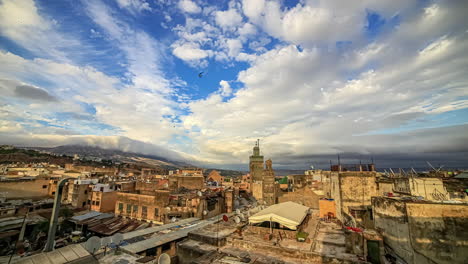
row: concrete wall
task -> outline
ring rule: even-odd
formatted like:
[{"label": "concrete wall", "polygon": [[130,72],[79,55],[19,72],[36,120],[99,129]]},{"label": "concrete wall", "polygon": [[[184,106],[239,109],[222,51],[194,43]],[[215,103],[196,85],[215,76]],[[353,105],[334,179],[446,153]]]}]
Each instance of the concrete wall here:
[{"label": "concrete wall", "polygon": [[49,184],[49,179],[35,179],[37,180],[23,181],[10,181],[6,182],[4,181],[0,182],[0,192],[5,194],[7,198],[39,198],[48,196]]},{"label": "concrete wall", "polygon": [[319,200],[319,217],[322,218],[327,218],[330,212],[334,217],[336,217],[336,208],[335,201],[333,200],[327,200],[323,199],[325,200]]},{"label": "concrete wall", "polygon": [[335,200],[336,210],[336,216],[339,220],[343,220],[342,211],[342,205],[341,196],[340,185],[340,181],[338,173],[333,173],[330,178],[329,189],[330,194],[330,198],[331,198]]},{"label": "concrete wall", "polygon": [[412,251],[410,242],[408,221],[406,213],[406,206],[404,202],[384,197],[374,197],[372,200],[372,204],[374,219],[374,224],[376,229],[381,232],[384,238],[384,243],[394,250],[396,254],[409,263],[413,263],[413,258],[414,252]]},{"label": "concrete wall", "polygon": [[468,220],[468,205],[460,204],[422,203],[410,202],[384,197],[374,197],[372,201],[373,207],[375,228],[381,232],[384,238],[384,243],[394,250],[397,255],[398,255],[408,263],[428,264],[437,263],[445,264],[462,263],[468,259]]},{"label": "concrete wall", "polygon": [[437,263],[444,263],[448,264],[459,263],[465,263],[468,259],[468,205],[461,204],[407,203],[407,209],[411,243],[415,251],[426,257],[422,258],[416,255],[415,263],[423,263],[424,259],[428,258]]}]

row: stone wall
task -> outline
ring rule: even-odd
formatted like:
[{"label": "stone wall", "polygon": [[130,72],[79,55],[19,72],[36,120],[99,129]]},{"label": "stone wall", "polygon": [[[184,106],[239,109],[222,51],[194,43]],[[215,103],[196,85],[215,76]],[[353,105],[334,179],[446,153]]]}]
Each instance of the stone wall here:
[{"label": "stone wall", "polygon": [[[273,236],[279,238],[281,233],[281,237],[284,238],[292,239],[296,239],[296,235],[297,231],[277,229],[273,228],[272,230],[273,232]],[[247,233],[245,234],[251,233],[257,235],[259,235],[263,237],[265,235],[270,234],[270,228],[257,226],[249,226],[245,232]]]},{"label": "stone wall", "polygon": [[316,253],[308,251],[303,251],[270,245],[262,243],[257,243],[245,240],[235,239],[228,239],[228,245],[242,249],[250,251],[259,252],[275,252],[280,255],[284,258],[292,258],[304,260],[303,264],[304,263],[344,263],[342,264],[351,263],[356,263],[352,261],[341,258],[335,258],[322,256]]}]

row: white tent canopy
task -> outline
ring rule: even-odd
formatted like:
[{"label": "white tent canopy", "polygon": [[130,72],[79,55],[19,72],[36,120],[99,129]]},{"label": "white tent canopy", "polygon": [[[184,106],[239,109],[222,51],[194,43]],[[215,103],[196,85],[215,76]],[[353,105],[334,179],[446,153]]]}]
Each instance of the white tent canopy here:
[{"label": "white tent canopy", "polygon": [[257,213],[249,218],[249,223],[253,224],[260,223],[266,221],[270,221],[279,223],[288,228],[293,230],[297,230],[297,226],[299,226],[302,222],[308,213],[309,207],[304,206],[297,203],[289,202],[291,201],[273,205]]}]

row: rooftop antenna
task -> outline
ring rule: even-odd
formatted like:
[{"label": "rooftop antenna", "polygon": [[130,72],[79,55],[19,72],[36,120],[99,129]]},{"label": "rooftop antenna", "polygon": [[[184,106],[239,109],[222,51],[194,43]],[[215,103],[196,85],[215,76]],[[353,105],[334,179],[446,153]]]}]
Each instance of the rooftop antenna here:
[{"label": "rooftop antenna", "polygon": [[437,171],[432,165],[429,161],[426,161],[427,164],[435,171]]},{"label": "rooftop antenna", "polygon": [[338,153],[338,165],[341,165],[340,160],[340,155]]}]

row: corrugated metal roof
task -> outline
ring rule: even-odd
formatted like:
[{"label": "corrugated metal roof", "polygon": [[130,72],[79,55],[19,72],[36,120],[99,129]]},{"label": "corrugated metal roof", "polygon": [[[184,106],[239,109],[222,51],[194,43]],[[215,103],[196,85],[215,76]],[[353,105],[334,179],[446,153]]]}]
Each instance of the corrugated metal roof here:
[{"label": "corrugated metal roof", "polygon": [[200,220],[197,218],[187,218],[189,219],[184,219],[177,222],[159,226],[151,227],[143,229],[130,232],[123,234],[123,238],[124,240],[136,237],[158,232],[167,229],[175,227],[179,225],[181,225],[194,222]]},{"label": "corrugated metal roof", "polygon": [[94,211],[89,211],[91,212],[82,215],[74,216],[71,219],[72,221],[76,221],[77,222],[81,221],[94,217],[101,215],[102,213]]},{"label": "corrugated metal roof", "polygon": [[[167,243],[173,241],[183,238],[187,236],[189,232],[202,228],[215,222],[221,218],[216,217],[215,218],[211,218],[207,220],[201,221],[197,223],[192,226],[174,231],[166,234],[156,235],[148,239],[131,244],[127,245],[121,247],[123,250],[134,254],[145,251],[145,250],[159,246]],[[176,223],[180,226],[180,221]]]}]

